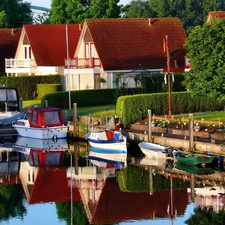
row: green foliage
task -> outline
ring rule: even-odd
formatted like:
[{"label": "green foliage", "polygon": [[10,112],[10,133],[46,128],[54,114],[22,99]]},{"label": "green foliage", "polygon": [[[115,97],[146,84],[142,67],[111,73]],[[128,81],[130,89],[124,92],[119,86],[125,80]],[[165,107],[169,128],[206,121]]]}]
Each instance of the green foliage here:
[{"label": "green foliage", "polygon": [[152,17],[150,9],[148,5],[148,1],[138,0],[132,0],[129,5],[125,8],[122,10],[124,10],[124,14],[123,17],[128,18],[148,18]]},{"label": "green foliage", "polygon": [[31,24],[32,22],[32,12],[30,8],[30,3],[26,2],[24,2],[21,0],[1,0],[0,3],[0,27],[5,28],[20,28],[24,25],[22,24]]},{"label": "green foliage", "polygon": [[23,218],[26,213],[26,209],[24,205],[24,198],[25,198],[22,186],[20,185],[3,185],[1,186],[0,187],[0,222],[4,221],[8,221],[11,217],[15,217],[15,215],[19,218]]},{"label": "green foliage", "polygon": [[[124,124],[128,126],[132,123],[139,122],[142,118],[146,118],[148,115],[148,109],[152,109],[150,110],[156,115],[167,115],[168,111],[168,93],[157,93],[155,94],[142,94],[131,96],[121,96],[117,99],[116,110],[116,115],[121,118]],[[223,110],[225,103],[225,101],[221,102],[214,98],[210,96],[206,97],[207,96],[193,96],[188,92],[172,92],[171,95],[172,114],[174,115],[184,113],[189,113],[210,111]]]},{"label": "green foliage", "polygon": [[66,224],[71,224],[71,215],[72,213],[73,217],[72,219],[73,223],[73,224],[86,225],[90,224],[89,223],[87,219],[85,211],[83,205],[81,201],[75,201],[77,202],[73,202],[73,209],[72,207],[73,212],[71,213],[71,204],[70,202],[58,203],[56,203],[57,214],[59,219],[62,220],[66,221]]},{"label": "green foliage", "polygon": [[[118,183],[120,190],[130,192],[149,192],[149,173],[148,171],[136,166],[130,165],[125,169],[121,170],[118,173]],[[170,179],[167,179],[165,176],[157,174],[153,177],[153,187],[154,191],[166,190],[170,190]],[[173,179],[173,188],[176,189],[181,189],[186,188],[190,186],[190,182],[184,181],[180,179],[174,178]]]},{"label": "green foliage", "polygon": [[18,77],[0,77],[0,86],[15,87],[18,89],[19,97],[24,99],[25,100],[29,100],[35,98],[36,98],[37,90],[37,84],[42,84],[40,83],[49,84],[61,84],[60,75],[48,75],[46,76],[38,76]]},{"label": "green foliage", "polygon": [[194,214],[192,214],[190,218],[185,221],[185,224],[192,225],[197,225],[195,224],[202,225],[210,225],[214,224],[219,225],[224,225],[225,217],[225,210],[223,209],[219,210],[219,212],[214,211],[213,208],[208,209],[206,208],[203,209],[199,208],[195,208],[194,210]]},{"label": "green foliage", "polygon": [[150,10],[155,17],[176,17],[180,18],[181,21],[186,32],[189,34],[190,32],[195,26],[204,24],[205,21],[207,16],[210,11],[224,11],[225,9],[224,0],[197,0],[199,1],[193,0],[150,0],[149,2],[149,6]]},{"label": "green foliage", "polygon": [[37,99],[41,100],[43,96],[49,93],[52,93],[62,91],[62,85],[60,84],[37,84]]},{"label": "green foliage", "polygon": [[88,18],[118,18],[120,13],[120,9],[118,5],[119,1],[120,0],[92,0],[90,9],[88,11],[88,15],[87,13]]},{"label": "green foliage", "polygon": [[[82,107],[89,106],[102,105],[115,104],[117,100],[113,97],[115,93],[115,89],[98,89],[96,90],[88,90],[72,91],[70,92],[71,98],[71,103],[77,103],[78,106]],[[68,109],[69,107],[69,92],[60,92],[56,93],[52,93],[45,95],[42,99],[42,103],[43,105],[46,99],[48,101],[48,105],[51,106],[59,107],[63,109]]]},{"label": "green foliage", "polygon": [[184,83],[194,96],[198,95],[214,97],[219,101],[223,101],[225,97],[225,60],[225,53],[224,49],[225,41],[225,19],[215,19],[209,22],[211,23],[206,23],[202,26],[195,27],[187,39],[185,47],[188,49],[188,57],[191,61],[192,66],[190,71],[185,77],[185,81]]},{"label": "green foliage", "polygon": [[72,0],[63,0],[65,1],[57,0],[52,0],[52,5],[50,13],[50,23],[56,24],[69,23],[83,23],[85,19],[90,18],[115,18],[119,17],[120,11],[120,9],[118,5],[119,0],[92,0],[91,2],[87,1],[77,0],[70,1]]}]

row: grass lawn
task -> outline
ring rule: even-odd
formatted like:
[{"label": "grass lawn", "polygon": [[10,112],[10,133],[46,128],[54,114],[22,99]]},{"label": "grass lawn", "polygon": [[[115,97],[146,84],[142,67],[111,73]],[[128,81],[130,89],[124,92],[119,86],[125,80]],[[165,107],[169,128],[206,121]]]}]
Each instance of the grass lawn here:
[{"label": "grass lawn", "polygon": [[[219,121],[217,120],[224,121],[225,123],[225,112],[223,111],[219,111],[221,112],[211,112],[199,113],[193,114],[193,118],[196,120],[202,120],[202,119],[210,121],[210,120],[213,121]],[[186,115],[177,115],[173,117],[177,118],[189,118],[189,115],[185,114]]]},{"label": "grass lawn", "polygon": [[[92,116],[96,118],[104,118],[107,116],[111,117],[110,116],[115,114],[115,105],[103,105],[105,106],[100,106],[82,107],[78,107],[77,110],[78,115],[83,116],[88,116],[88,115]],[[200,120],[204,119],[205,120],[212,120],[219,121],[217,120],[224,121],[225,123],[225,112],[221,111],[222,112],[215,112],[197,113],[193,114],[193,118],[196,120]],[[24,110],[28,108],[30,106],[35,105],[39,106],[41,103],[41,101],[39,100],[24,100],[23,103],[23,108]],[[69,114],[73,114],[73,109],[69,110],[70,109],[62,109],[63,113]],[[181,115],[183,114],[174,116],[176,118],[189,118],[189,114]]]}]

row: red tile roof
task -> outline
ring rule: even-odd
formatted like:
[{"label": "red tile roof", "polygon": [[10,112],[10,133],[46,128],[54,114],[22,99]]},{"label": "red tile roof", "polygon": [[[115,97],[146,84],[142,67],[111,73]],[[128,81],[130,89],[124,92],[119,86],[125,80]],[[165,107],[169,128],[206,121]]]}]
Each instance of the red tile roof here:
[{"label": "red tile roof", "polygon": [[[26,33],[32,50],[37,64],[39,66],[64,66],[64,61],[67,56],[66,33],[66,24],[38,24],[34,25],[23,25]],[[68,41],[69,57],[73,56],[78,42],[81,31],[81,26],[78,24],[68,24]]]},{"label": "red tile roof", "polygon": [[[170,191],[157,191],[152,195],[146,192],[133,193],[129,192],[122,192],[119,188],[116,179],[110,178],[112,179],[107,179],[103,190],[96,208],[95,209],[90,222],[92,224],[108,224],[117,223],[128,220],[132,220],[153,219],[154,214],[156,218],[168,218],[167,211],[167,207],[169,203],[170,196]],[[174,190],[173,193],[174,201],[174,205],[177,210],[177,215],[184,215],[185,210],[188,203],[188,194],[186,189],[182,190]]]},{"label": "red tile roof", "polygon": [[[60,168],[48,167],[50,168],[45,167],[41,168],[38,169],[38,173],[34,183],[33,187],[30,191],[30,199],[27,199],[27,200],[29,204],[33,204],[43,202],[45,203],[50,202],[70,202],[71,196],[71,188],[68,183],[67,173],[67,169],[65,168]],[[73,201],[77,201],[81,199],[79,191],[77,187],[73,187]]]},{"label": "red tile roof", "polygon": [[4,28],[0,28],[0,67],[0,72],[5,72],[5,58],[14,58],[21,32],[22,29],[16,28],[15,29],[13,28],[8,29]]},{"label": "red tile roof", "polygon": [[207,21],[206,19],[207,23],[210,19],[215,18],[225,18],[225,11],[216,11],[212,12],[209,12],[207,17]]},{"label": "red tile roof", "polygon": [[180,20],[177,18],[152,18],[126,19],[122,19],[90,19],[86,20],[87,28],[96,47],[100,59],[104,69],[107,70],[132,70],[141,66],[147,69],[160,69],[166,67],[166,57],[163,51],[163,40],[167,34],[168,38],[168,43],[172,59],[175,54],[180,56],[172,60],[177,59],[177,63],[179,67],[184,67],[184,58],[185,50],[183,46],[185,42],[186,35]]}]

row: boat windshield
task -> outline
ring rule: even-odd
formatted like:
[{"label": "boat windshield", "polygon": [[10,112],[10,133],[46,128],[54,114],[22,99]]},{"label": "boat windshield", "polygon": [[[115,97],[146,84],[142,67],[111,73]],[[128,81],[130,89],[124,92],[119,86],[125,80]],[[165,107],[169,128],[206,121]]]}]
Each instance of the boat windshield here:
[{"label": "boat windshield", "polygon": [[48,125],[54,124],[58,124],[60,123],[60,119],[59,116],[58,111],[47,111],[49,112],[44,112],[44,118],[47,126]]}]

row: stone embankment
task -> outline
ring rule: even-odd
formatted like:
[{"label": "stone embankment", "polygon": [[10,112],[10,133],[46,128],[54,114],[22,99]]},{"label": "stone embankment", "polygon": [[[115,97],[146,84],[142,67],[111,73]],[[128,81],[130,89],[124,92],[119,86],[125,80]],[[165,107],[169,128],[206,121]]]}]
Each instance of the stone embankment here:
[{"label": "stone embankment", "polygon": [[[170,146],[176,149],[180,149],[188,151],[190,149],[189,130],[187,129],[166,128],[156,127],[152,127],[152,142],[166,146]],[[203,131],[193,131],[194,145],[194,151],[205,154],[206,153],[210,153],[213,155],[220,155],[225,156],[225,136],[223,132],[210,133]],[[144,141],[148,142],[149,137],[148,132],[148,125],[142,125],[137,123],[135,124],[131,124],[130,129],[128,132],[130,139],[136,142]]]}]

